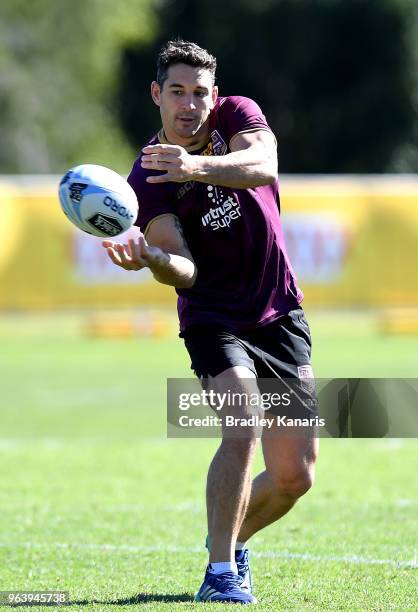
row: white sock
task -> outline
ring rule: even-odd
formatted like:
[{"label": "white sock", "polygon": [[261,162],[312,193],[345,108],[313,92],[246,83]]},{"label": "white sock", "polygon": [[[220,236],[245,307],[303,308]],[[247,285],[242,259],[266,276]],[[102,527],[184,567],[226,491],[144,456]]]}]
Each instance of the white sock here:
[{"label": "white sock", "polygon": [[235,551],[239,551],[243,550],[246,546],[246,542],[241,542],[237,541],[235,547]]},{"label": "white sock", "polygon": [[236,574],[238,573],[236,563],[230,562],[218,562],[214,563],[210,563],[208,567],[210,573],[217,574],[221,574],[227,572],[232,572]]}]

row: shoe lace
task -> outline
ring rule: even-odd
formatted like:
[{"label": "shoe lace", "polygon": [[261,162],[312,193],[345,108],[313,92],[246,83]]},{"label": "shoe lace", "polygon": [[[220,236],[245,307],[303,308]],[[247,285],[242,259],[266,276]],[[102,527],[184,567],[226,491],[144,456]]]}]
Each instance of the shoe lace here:
[{"label": "shoe lace", "polygon": [[225,585],[223,590],[226,592],[236,589],[236,588],[241,586],[243,580],[241,576],[238,575],[231,572],[227,572],[225,573],[220,575],[223,583]]},{"label": "shoe lace", "polygon": [[249,558],[248,551],[245,551],[242,556],[242,558],[237,561],[238,562],[240,571],[243,572],[247,573],[249,570]]}]

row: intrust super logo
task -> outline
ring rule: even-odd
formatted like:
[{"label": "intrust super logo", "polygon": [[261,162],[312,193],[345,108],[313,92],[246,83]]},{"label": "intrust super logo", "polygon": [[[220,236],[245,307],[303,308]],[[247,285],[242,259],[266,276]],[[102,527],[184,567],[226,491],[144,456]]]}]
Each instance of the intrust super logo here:
[{"label": "intrust super logo", "polygon": [[209,185],[207,187],[209,201],[210,200],[213,205],[206,214],[201,217],[202,225],[205,227],[209,227],[215,231],[224,228],[229,228],[232,222],[240,218],[241,214],[240,206],[237,200],[231,195],[225,197],[221,188]]}]

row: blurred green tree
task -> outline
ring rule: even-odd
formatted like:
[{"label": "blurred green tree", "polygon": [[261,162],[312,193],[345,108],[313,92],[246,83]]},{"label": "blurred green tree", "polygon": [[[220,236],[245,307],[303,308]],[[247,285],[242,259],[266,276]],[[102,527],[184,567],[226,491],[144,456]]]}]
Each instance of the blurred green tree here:
[{"label": "blurred green tree", "polygon": [[417,3],[412,0],[227,0],[166,0],[160,3],[157,13],[160,29],[157,39],[126,49],[119,97],[119,113],[126,133],[134,147],[143,144],[159,126],[158,112],[149,99],[149,82],[155,77],[155,57],[162,42],[177,36],[194,41],[212,51],[218,57],[218,79],[221,95],[239,94],[251,97],[260,103],[279,140],[280,170],[286,172],[354,172],[416,171],[418,158],[417,117],[418,106],[417,57]]},{"label": "blurred green tree", "polygon": [[115,117],[112,101],[119,69],[121,47],[132,41],[149,40],[154,32],[153,14],[150,9],[151,0],[124,0],[120,3],[109,0],[29,0],[1,0],[0,10],[0,173],[19,173],[62,172],[72,165],[90,162],[108,165],[122,172],[128,172],[133,153]]}]

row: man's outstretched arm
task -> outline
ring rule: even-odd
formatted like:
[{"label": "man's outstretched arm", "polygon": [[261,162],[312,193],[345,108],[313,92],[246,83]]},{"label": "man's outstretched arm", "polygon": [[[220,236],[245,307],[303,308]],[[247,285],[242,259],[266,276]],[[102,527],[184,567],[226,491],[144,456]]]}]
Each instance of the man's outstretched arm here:
[{"label": "man's outstretched arm", "polygon": [[146,179],[150,183],[179,182],[194,181],[234,188],[246,189],[273,183],[277,178],[277,154],[276,141],[273,134],[265,129],[251,132],[237,133],[230,142],[231,153],[221,156],[190,155],[183,147],[176,145],[150,145],[144,148],[141,164],[144,169],[164,171],[166,173],[158,176],[151,175]]},{"label": "man's outstretched arm", "polygon": [[194,261],[185,241],[180,223],[177,217],[169,214],[154,219],[148,226],[145,239],[144,235],[140,234],[137,240],[130,239],[127,245],[108,240],[103,241],[103,245],[113,263],[127,270],[137,271],[145,268],[149,268],[158,282],[180,288],[188,288],[193,286],[197,273]]}]

